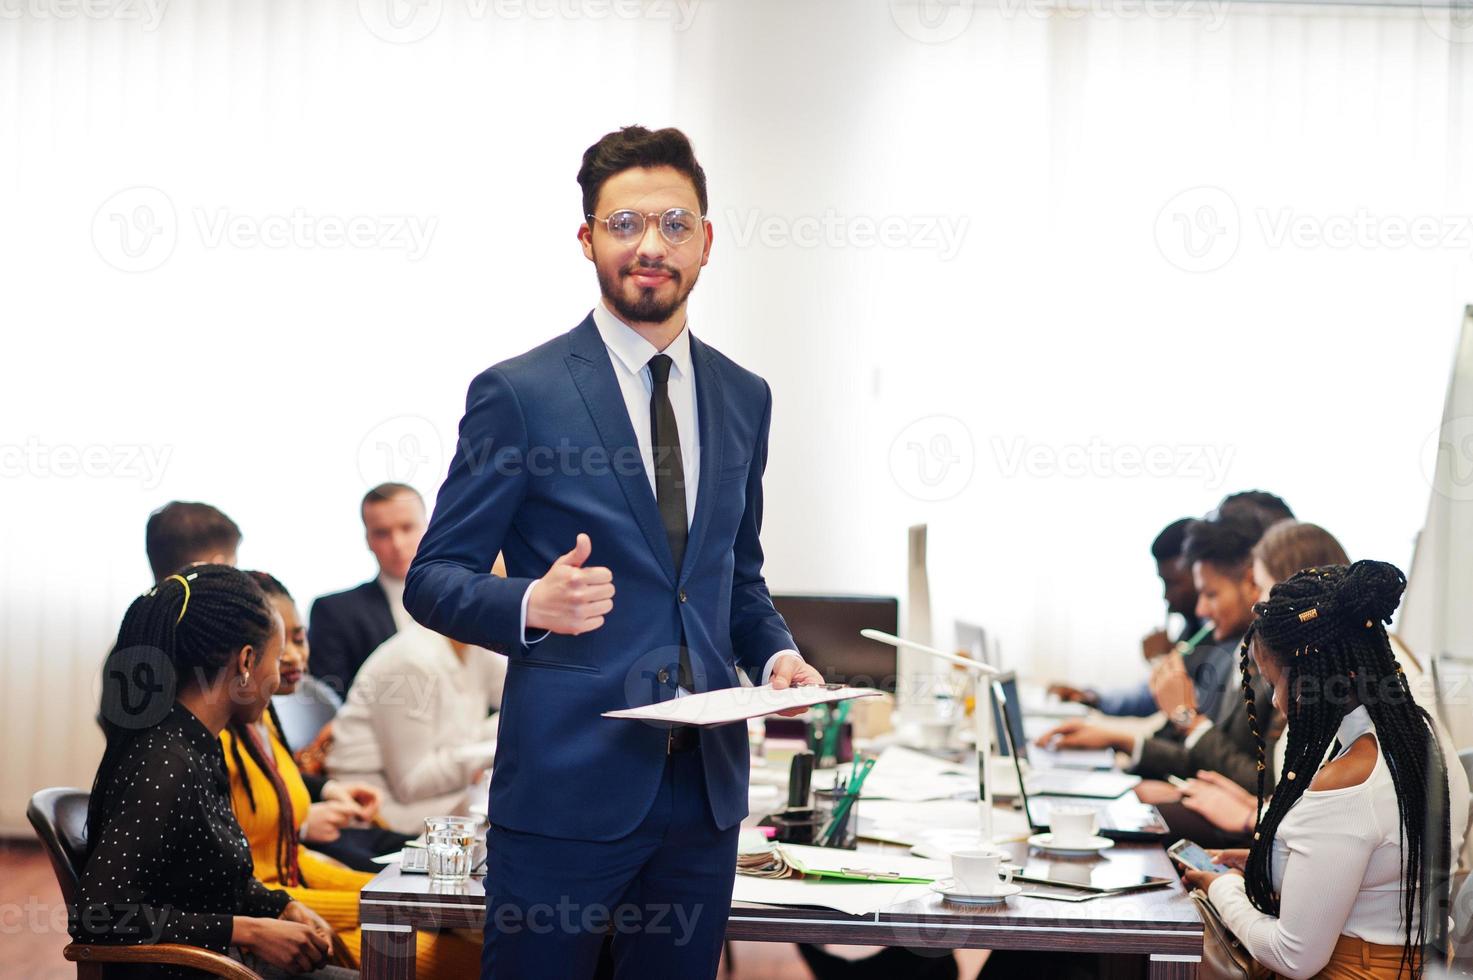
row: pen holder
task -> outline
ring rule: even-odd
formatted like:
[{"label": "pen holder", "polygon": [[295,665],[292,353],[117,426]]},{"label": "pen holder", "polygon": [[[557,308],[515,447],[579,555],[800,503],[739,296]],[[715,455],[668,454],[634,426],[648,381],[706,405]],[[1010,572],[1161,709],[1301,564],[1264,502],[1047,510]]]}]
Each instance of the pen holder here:
[{"label": "pen holder", "polygon": [[[821,846],[857,850],[858,796],[849,798],[843,790],[834,788],[814,790],[814,810],[817,826],[813,843]],[[836,812],[839,818],[835,823]]]},{"label": "pen holder", "polygon": [[790,808],[771,815],[765,822],[776,828],[776,840],[782,843],[799,844],[814,844],[823,826],[821,818],[813,808]]}]

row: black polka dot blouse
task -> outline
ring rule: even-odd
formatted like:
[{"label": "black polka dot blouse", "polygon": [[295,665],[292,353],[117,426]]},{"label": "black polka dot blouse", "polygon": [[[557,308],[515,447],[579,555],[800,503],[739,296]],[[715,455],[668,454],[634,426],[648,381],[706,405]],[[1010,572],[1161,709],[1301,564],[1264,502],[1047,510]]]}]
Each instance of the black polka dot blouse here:
[{"label": "black polka dot blouse", "polygon": [[[103,791],[108,804],[99,826],[87,829],[92,846],[81,877],[79,902],[71,917],[70,932],[79,943],[180,943],[227,953],[235,915],[278,918],[291,899],[287,892],[269,889],[254,877],[250,848],[232,810],[227,775],[220,741],[183,706],[176,704],[162,723],[135,737]],[[108,970],[108,977],[200,977],[199,971],[152,967],[139,971]]]}]

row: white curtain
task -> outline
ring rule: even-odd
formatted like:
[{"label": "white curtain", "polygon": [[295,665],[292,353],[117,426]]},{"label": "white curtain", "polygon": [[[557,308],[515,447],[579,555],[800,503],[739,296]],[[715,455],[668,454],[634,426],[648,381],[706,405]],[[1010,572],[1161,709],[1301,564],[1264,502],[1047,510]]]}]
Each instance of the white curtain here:
[{"label": "white curtain", "polygon": [[1204,512],[1229,490],[1264,486],[1339,536],[1352,554],[1407,563],[1429,492],[1419,455],[1437,426],[1458,316],[1470,293],[1470,56],[1461,24],[1438,9],[998,0],[997,4],[692,0],[365,0],[361,3],[16,0],[0,8],[0,253],[4,271],[3,499],[0,735],[20,750],[4,753],[0,830],[21,829],[24,800],[36,786],[89,781],[98,749],[93,678],[127,602],[150,582],[141,537],[147,512],[174,497],[215,502],[244,527],[243,566],[271,569],[304,601],[372,575],[355,505],[366,485],[395,476],[434,494],[470,379],[479,369],[572,327],[595,301],[595,280],[574,245],[581,150],[618,124],[678,125],[692,137],[710,180],[716,251],[691,301],[691,328],[770,380],[776,396],[764,534],[773,589],[904,594],[905,526],[928,522],[936,638],[947,641],[955,616],[986,624],[1025,672],[1103,682],[1134,676],[1137,637],[1162,619],[1147,544],[1169,519]]}]

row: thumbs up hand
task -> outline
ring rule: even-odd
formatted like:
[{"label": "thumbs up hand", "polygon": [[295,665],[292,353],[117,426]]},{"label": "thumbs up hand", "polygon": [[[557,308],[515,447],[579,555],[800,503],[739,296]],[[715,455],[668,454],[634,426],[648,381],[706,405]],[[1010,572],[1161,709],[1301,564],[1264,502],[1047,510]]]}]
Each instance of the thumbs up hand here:
[{"label": "thumbs up hand", "polygon": [[547,572],[532,588],[527,611],[527,627],[567,635],[579,635],[601,627],[605,616],[613,607],[612,599],[615,593],[611,570],[605,567],[585,565],[591,553],[591,542],[587,534],[579,533],[573,549],[557,558]]}]

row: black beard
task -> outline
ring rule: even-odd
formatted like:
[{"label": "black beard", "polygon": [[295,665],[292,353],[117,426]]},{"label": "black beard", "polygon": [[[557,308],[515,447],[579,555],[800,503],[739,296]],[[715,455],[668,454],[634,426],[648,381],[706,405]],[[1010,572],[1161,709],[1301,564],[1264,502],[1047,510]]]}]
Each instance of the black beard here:
[{"label": "black beard", "polygon": [[694,286],[694,280],[681,289],[679,274],[672,272],[672,278],[677,286],[676,295],[666,302],[656,298],[657,287],[639,287],[639,298],[632,302],[625,299],[621,289],[623,273],[616,273],[612,282],[600,271],[599,278],[601,291],[611,307],[626,322],[663,322],[669,319],[686,299]]}]

